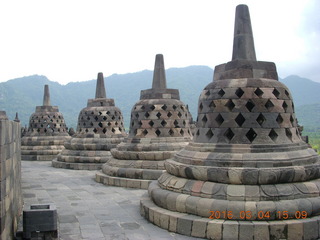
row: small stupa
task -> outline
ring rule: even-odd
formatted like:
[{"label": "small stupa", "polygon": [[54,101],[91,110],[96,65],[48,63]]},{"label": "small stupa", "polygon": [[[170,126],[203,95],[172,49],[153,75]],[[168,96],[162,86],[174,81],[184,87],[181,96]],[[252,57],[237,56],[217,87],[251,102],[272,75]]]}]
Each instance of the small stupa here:
[{"label": "small stupa", "polygon": [[[44,89],[43,106],[36,106],[36,111],[30,117],[28,130],[24,134],[21,140],[21,156],[22,160],[33,160],[50,161],[58,155],[64,148],[64,141],[70,138],[68,134],[65,121],[63,115],[59,111],[58,106],[51,106],[50,99],[49,86],[45,84]],[[18,115],[16,115],[16,119],[18,119]]]},{"label": "small stupa", "polygon": [[103,73],[98,73],[95,98],[88,100],[87,107],[80,111],[78,119],[77,132],[73,134],[71,139],[65,142],[65,148],[57,158],[52,161],[52,165],[55,167],[82,170],[96,170],[101,169],[102,164],[106,162],[111,157],[110,149],[114,148],[123,140],[126,135],[121,110],[115,106],[114,99],[107,98],[105,89]]},{"label": "small stupa", "polygon": [[288,88],[278,80],[275,63],[256,61],[249,11],[247,5],[238,5],[236,11],[233,52],[232,62],[216,66],[213,82],[206,86],[199,97],[197,129],[193,141],[171,159],[165,162],[166,171],[158,180],[150,184],[147,194],[141,199],[141,214],[151,222],[167,230],[190,236],[212,239],[269,239],[319,239],[320,205],[320,157],[301,138],[295,116],[292,96]]},{"label": "small stupa", "polygon": [[132,107],[129,136],[121,143],[116,148],[111,150],[112,157],[102,168],[102,172],[96,173],[96,181],[109,185],[146,189],[151,181],[158,178],[164,171],[164,160],[171,158],[176,152],[186,146],[192,137],[189,125],[190,119],[189,113],[187,107],[180,99],[178,89],[167,89],[163,55],[156,55],[152,87],[153,88],[141,91],[140,100]]}]

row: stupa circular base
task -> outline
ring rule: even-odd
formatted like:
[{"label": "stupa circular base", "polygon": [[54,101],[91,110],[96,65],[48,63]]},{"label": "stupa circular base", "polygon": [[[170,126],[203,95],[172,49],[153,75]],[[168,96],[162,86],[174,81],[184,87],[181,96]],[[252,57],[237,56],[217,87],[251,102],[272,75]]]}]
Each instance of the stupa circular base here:
[{"label": "stupa circular base", "polygon": [[77,170],[100,170],[102,166],[102,163],[85,163],[67,162],[63,162],[56,160],[58,159],[53,159],[52,162],[52,166],[57,168],[61,168]]},{"label": "stupa circular base", "polygon": [[97,172],[96,175],[95,181],[99,183],[101,183],[105,185],[121,187],[130,188],[144,189],[148,189],[149,184],[153,181],[152,180],[138,179],[126,178],[122,177],[110,176],[105,174],[101,172]]},{"label": "stupa circular base", "polygon": [[320,222],[320,216],[315,216],[310,218],[302,219],[279,220],[269,221],[247,221],[233,220],[211,219],[185,213],[176,212],[165,209],[158,206],[149,198],[148,193],[142,196],[140,203],[140,211],[141,215],[154,224],[169,231],[189,236],[196,237],[219,240],[226,239],[240,240],[247,239],[257,239],[261,240],[278,239],[310,240],[319,238],[320,234],[318,230]]}]

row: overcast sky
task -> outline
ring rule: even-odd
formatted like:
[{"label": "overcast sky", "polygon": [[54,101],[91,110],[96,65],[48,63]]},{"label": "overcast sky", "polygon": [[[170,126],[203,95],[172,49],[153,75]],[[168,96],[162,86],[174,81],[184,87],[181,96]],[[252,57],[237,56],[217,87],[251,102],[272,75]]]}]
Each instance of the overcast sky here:
[{"label": "overcast sky", "polygon": [[165,68],[204,65],[211,67],[231,60],[235,7],[241,3],[247,4],[250,11],[255,43],[257,60],[276,62],[280,78],[293,74],[320,82],[320,0],[229,0],[225,1],[203,0],[112,0],[52,0],[2,0],[0,4],[0,82],[15,78],[36,74],[47,76],[50,80],[65,84],[69,82],[84,81],[96,78],[98,72],[103,72],[105,77],[115,73],[137,72],[146,69],[153,70],[155,54],[160,53],[164,54]]}]

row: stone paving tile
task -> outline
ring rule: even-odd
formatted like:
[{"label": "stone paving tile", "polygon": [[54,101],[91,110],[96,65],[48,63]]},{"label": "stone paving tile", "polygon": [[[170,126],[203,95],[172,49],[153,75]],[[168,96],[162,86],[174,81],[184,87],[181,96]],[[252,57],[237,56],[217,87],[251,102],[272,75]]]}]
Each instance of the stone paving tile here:
[{"label": "stone paving tile", "polygon": [[116,187],[109,187],[94,181],[95,171],[75,170],[71,170],[51,167],[51,162],[31,161],[22,161],[22,189],[25,204],[52,203],[57,207],[58,217],[59,236],[61,240],[158,240],[185,240],[198,239],[166,231],[150,223],[141,216],[139,206],[140,202],[140,198],[147,190],[122,188]]}]

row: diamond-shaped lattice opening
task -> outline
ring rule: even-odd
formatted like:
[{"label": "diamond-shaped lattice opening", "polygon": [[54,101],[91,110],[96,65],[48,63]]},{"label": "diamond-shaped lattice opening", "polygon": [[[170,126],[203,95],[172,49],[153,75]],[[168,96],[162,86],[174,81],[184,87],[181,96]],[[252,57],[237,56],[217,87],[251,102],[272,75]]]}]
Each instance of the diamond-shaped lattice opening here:
[{"label": "diamond-shaped lattice opening", "polygon": [[84,121],[83,126],[86,126],[86,123]]},{"label": "diamond-shaped lattice opening", "polygon": [[159,112],[155,115],[158,117],[159,120],[161,116],[161,113]]},{"label": "diamond-shaped lattice opening", "polygon": [[243,95],[244,93],[244,92],[241,88],[238,88],[235,93],[240,99]]},{"label": "diamond-shaped lattice opening", "polygon": [[284,101],[282,105],[282,106],[286,113],[288,107],[287,103]]},{"label": "diamond-shaped lattice opening", "polygon": [[209,141],[213,136],[214,135],[211,129],[209,129],[206,134],[206,136],[208,139]]},{"label": "diamond-shaped lattice opening", "polygon": [[274,107],[274,104],[269,100],[268,100],[265,105],[265,107],[269,110]]},{"label": "diamond-shaped lattice opening", "polygon": [[122,132],[122,128],[120,127],[119,126],[119,131]]},{"label": "diamond-shaped lattice opening", "polygon": [[272,92],[277,99],[279,99],[280,93],[275,87],[273,91],[274,92]]},{"label": "diamond-shaped lattice opening", "polygon": [[111,131],[114,133],[116,132],[114,131],[116,131],[113,127]]},{"label": "diamond-shaped lattice opening", "polygon": [[132,121],[131,124],[131,126],[134,126],[134,121]]},{"label": "diamond-shaped lattice opening", "polygon": [[136,118],[139,118],[139,114],[137,112],[135,115]]},{"label": "diamond-shaped lattice opening", "polygon": [[245,106],[246,106],[246,107],[249,111],[250,113],[252,110],[255,106],[255,104],[251,101],[253,100],[248,100],[248,101]]},{"label": "diamond-shaped lattice opening", "polygon": [[112,116],[111,119],[114,120],[115,120],[115,116]]},{"label": "diamond-shaped lattice opening", "polygon": [[278,114],[278,118],[277,116],[276,120],[279,125],[283,122],[283,118],[282,118],[281,114]]},{"label": "diamond-shaped lattice opening", "polygon": [[141,120],[138,122],[139,126],[142,126],[142,124]]},{"label": "diamond-shaped lattice opening", "polygon": [[158,128],[155,132],[158,137],[161,133],[161,132]]},{"label": "diamond-shaped lattice opening", "polygon": [[103,112],[99,111],[99,115],[102,115],[102,113]]},{"label": "diamond-shaped lattice opening", "polygon": [[150,120],[148,124],[152,127],[154,124],[154,123],[151,119],[151,122]]},{"label": "diamond-shaped lattice opening", "polygon": [[115,125],[118,126],[118,122],[116,120]]},{"label": "diamond-shaped lattice opening", "polygon": [[242,126],[245,121],[245,119],[241,113],[239,113],[237,117],[235,119],[236,122],[241,128]]},{"label": "diamond-shaped lattice opening", "polygon": [[173,105],[173,109],[176,110],[177,108],[177,106],[175,105]]},{"label": "diamond-shaped lattice opening", "polygon": [[221,125],[224,121],[224,118],[220,115],[222,114],[218,114],[218,115],[215,119],[215,120],[220,127]]},{"label": "diamond-shaped lattice opening", "polygon": [[231,99],[229,99],[227,103],[224,105],[230,110],[228,111],[232,111],[234,109],[235,105]]},{"label": "diamond-shaped lattice opening", "polygon": [[143,104],[141,107],[141,110],[144,110],[145,108],[145,106]]},{"label": "diamond-shaped lattice opening", "polygon": [[292,101],[292,110],[294,113],[294,103]]},{"label": "diamond-shaped lattice opening", "polygon": [[290,121],[293,126],[294,123],[294,119],[292,115],[290,115]]},{"label": "diamond-shaped lattice opening", "polygon": [[257,136],[257,134],[252,128],[247,132],[246,136],[248,140],[252,143]]},{"label": "diamond-shaped lattice opening", "polygon": [[164,110],[168,109],[167,108],[166,104],[164,104],[161,108]]},{"label": "diamond-shaped lattice opening", "polygon": [[278,134],[273,130],[275,129],[271,129],[271,130],[268,136],[274,141],[276,141],[276,140],[278,136]]},{"label": "diamond-shaped lattice opening", "polygon": [[147,111],[144,116],[147,118],[149,118],[150,115]]},{"label": "diamond-shaped lattice opening", "polygon": [[44,129],[44,132],[47,132],[47,129]]},{"label": "diamond-shaped lattice opening", "polygon": [[143,132],[142,130],[142,133],[145,137],[148,133],[148,132],[145,128]]},{"label": "diamond-shaped lattice opening", "polygon": [[106,121],[107,119],[106,115],[105,117],[104,115],[103,120]]},{"label": "diamond-shaped lattice opening", "polygon": [[172,115],[172,113],[170,112],[168,112],[167,116],[170,118]]},{"label": "diamond-shaped lattice opening", "polygon": [[95,127],[93,131],[95,133],[98,131]]},{"label": "diamond-shaped lattice opening", "polygon": [[183,120],[183,125],[186,126],[186,122],[187,121]]},{"label": "diamond-shaped lattice opening", "polygon": [[219,96],[222,97],[225,95],[225,91],[222,89],[220,89],[218,93]]},{"label": "diamond-shaped lattice opening", "polygon": [[110,115],[110,111],[107,111],[106,114],[109,115]]},{"label": "diamond-shaped lattice opening", "polygon": [[85,131],[87,134],[88,130],[88,129],[86,129]]},{"label": "diamond-shaped lattice opening", "polygon": [[288,98],[290,98],[290,95],[288,91],[286,90],[285,89],[285,93]]},{"label": "diamond-shaped lattice opening", "polygon": [[90,125],[93,126],[94,125],[91,121]]},{"label": "diamond-shaped lattice opening", "polygon": [[161,124],[163,127],[167,125],[167,122],[164,120],[162,120]]},{"label": "diamond-shaped lattice opening", "polygon": [[228,128],[225,133],[224,135],[230,142],[231,140],[234,136],[235,135],[231,129],[229,128]]},{"label": "diamond-shaped lattice opening", "polygon": [[216,106],[213,100],[209,105],[210,109],[212,109],[213,110]]},{"label": "diamond-shaped lattice opening", "polygon": [[200,131],[198,130],[197,129],[196,136],[199,136],[200,135]]},{"label": "diamond-shaped lattice opening", "polygon": [[99,122],[98,125],[100,127],[102,127],[103,126],[101,122]]},{"label": "diamond-shaped lattice opening", "polygon": [[179,123],[176,119],[174,122],[174,125],[175,127],[179,127]]},{"label": "diamond-shaped lattice opening", "polygon": [[253,92],[259,97],[260,97],[265,93],[259,88],[258,88]]},{"label": "diamond-shaped lattice opening", "polygon": [[290,129],[288,128],[286,128],[285,131],[287,137],[292,141],[292,133]]},{"label": "diamond-shaped lattice opening", "polygon": [[134,129],[134,134],[136,137],[137,133],[137,129]]},{"label": "diamond-shaped lattice opening", "polygon": [[110,122],[108,122],[108,126],[111,126],[113,124]]},{"label": "diamond-shaped lattice opening", "polygon": [[184,133],[184,132],[181,128],[180,133],[183,137]]},{"label": "diamond-shaped lattice opening", "polygon": [[149,108],[153,111],[155,108],[155,106],[153,105]]},{"label": "diamond-shaped lattice opening", "polygon": [[180,119],[182,115],[181,112],[177,112],[179,113],[177,114]]},{"label": "diamond-shaped lattice opening", "polygon": [[174,132],[171,128],[169,131],[170,136],[171,136],[175,133]]},{"label": "diamond-shaped lattice opening", "polygon": [[209,120],[207,119],[206,115],[204,115],[203,119],[202,117],[202,122],[205,123]]},{"label": "diamond-shaped lattice opening", "polygon": [[92,110],[91,115],[94,115],[94,112]]},{"label": "diamond-shaped lattice opening", "polygon": [[261,127],[263,124],[266,120],[266,119],[263,114],[260,113],[256,120]]},{"label": "diamond-shaped lattice opening", "polygon": [[206,90],[205,94],[206,96],[210,96],[210,90]]},{"label": "diamond-shaped lattice opening", "polygon": [[203,107],[202,101],[199,106],[199,110],[202,111]]}]

